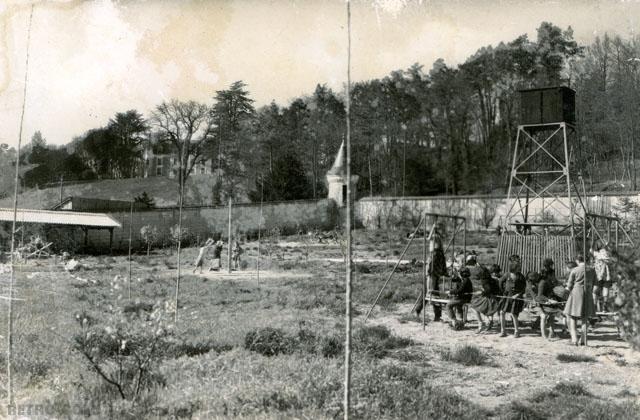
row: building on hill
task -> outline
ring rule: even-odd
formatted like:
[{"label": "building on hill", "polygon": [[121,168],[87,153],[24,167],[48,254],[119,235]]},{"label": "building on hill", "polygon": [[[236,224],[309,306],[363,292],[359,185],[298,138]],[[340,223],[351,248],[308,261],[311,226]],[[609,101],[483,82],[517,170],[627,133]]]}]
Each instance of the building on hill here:
[{"label": "building on hill", "polygon": [[[172,179],[177,176],[178,168],[179,158],[175,152],[171,147],[157,143],[152,143],[150,146],[145,148],[143,155],[143,171],[141,176],[145,178],[149,177],[164,176]],[[212,175],[212,159],[207,159],[200,157],[193,167],[190,175]],[[189,155],[187,165],[191,164],[193,157]]]}]

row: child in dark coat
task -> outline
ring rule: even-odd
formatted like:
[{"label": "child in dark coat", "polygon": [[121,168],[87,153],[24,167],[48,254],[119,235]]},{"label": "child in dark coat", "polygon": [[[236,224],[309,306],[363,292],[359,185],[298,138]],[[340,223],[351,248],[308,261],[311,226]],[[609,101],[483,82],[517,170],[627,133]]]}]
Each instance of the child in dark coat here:
[{"label": "child in dark coat", "polygon": [[[470,270],[466,267],[464,267],[459,270],[460,277],[453,277],[451,288],[449,292],[450,300],[447,306],[448,315],[451,321],[451,327],[456,330],[464,328],[464,316],[463,309],[464,305],[470,302],[473,292],[473,286],[470,279]],[[460,319],[458,321],[458,315]]]},{"label": "child in dark coat", "polygon": [[501,294],[500,303],[499,301],[501,337],[506,337],[505,327],[506,315],[508,313],[513,321],[514,327],[514,338],[519,337],[518,316],[524,306],[524,302],[523,298],[526,288],[526,281],[523,275],[520,271],[521,267],[521,261],[519,255],[512,255],[509,259],[509,272],[504,274],[500,280]]},{"label": "child in dark coat", "polygon": [[235,241],[234,244],[232,251],[232,258],[235,270],[238,270],[240,265],[240,257],[244,251],[240,246],[238,241]]},{"label": "child in dark coat", "polygon": [[218,240],[214,245],[213,252],[214,250],[214,261],[215,259],[214,265],[210,269],[210,271],[218,271],[222,268],[221,260],[222,248],[223,250],[224,243],[222,240]]},{"label": "child in dark coat", "polygon": [[[481,275],[481,282],[480,291],[472,297],[470,308],[475,312],[478,320],[478,328],[476,333],[480,333],[486,331],[490,328],[492,316],[499,310],[498,306],[499,300],[497,297],[500,293],[498,281],[486,270],[484,270]],[[485,324],[483,321],[483,316],[487,317],[489,323]]]}]

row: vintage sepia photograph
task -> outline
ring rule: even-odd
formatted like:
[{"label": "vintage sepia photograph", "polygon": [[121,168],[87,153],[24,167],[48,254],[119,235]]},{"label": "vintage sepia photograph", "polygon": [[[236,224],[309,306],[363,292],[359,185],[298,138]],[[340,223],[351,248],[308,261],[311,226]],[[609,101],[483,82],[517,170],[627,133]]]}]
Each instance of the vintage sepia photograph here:
[{"label": "vintage sepia photograph", "polygon": [[386,419],[615,420],[640,419],[640,180],[640,13],[637,0],[0,0],[0,419]]}]

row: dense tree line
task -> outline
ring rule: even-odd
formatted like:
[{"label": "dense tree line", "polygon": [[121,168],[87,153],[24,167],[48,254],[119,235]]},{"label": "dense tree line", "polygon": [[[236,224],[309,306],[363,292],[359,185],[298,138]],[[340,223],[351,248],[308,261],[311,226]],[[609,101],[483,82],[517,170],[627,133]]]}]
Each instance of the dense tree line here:
[{"label": "dense tree line", "polygon": [[[567,85],[577,90],[578,136],[586,178],[592,182],[615,181],[627,188],[637,189],[635,152],[638,144],[640,108],[640,38],[626,40],[605,35],[586,47],[577,45],[570,27],[564,30],[546,21],[539,26],[535,41],[523,35],[509,42],[481,48],[460,65],[452,67],[439,58],[428,70],[419,64],[393,72],[384,78],[357,82],[352,85],[353,173],[360,175],[359,195],[412,195],[504,192],[508,181],[511,151],[519,119],[519,89],[543,86]],[[207,160],[218,179],[214,202],[221,203],[230,195],[269,200],[313,198],[326,196],[325,175],[346,133],[344,97],[322,84],[311,94],[294,99],[287,107],[274,103],[255,109],[246,85],[238,80],[227,89],[212,93],[211,105],[173,100],[160,104],[147,118],[134,110],[116,114],[105,127],[93,129],[64,148],[49,147],[38,132],[24,154],[26,163],[39,165],[25,176],[26,183],[31,186],[57,180],[61,174],[70,179],[128,178],[140,172],[145,145],[162,146],[176,156],[177,181],[188,179],[196,162]]]}]

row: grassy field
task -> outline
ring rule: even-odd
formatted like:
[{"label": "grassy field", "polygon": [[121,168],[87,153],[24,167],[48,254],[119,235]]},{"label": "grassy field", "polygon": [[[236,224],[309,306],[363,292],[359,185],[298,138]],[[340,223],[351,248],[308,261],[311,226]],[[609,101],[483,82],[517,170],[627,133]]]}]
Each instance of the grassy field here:
[{"label": "grassy field", "polygon": [[[196,249],[183,250],[177,324],[173,319],[176,255],[167,250],[133,257],[130,300],[127,257],[80,257],[82,268],[71,274],[52,261],[31,261],[18,272],[15,327],[15,391],[18,408],[36,410],[56,418],[333,418],[342,416],[344,265],[339,244],[319,244],[292,237],[263,248],[259,280],[255,268],[257,243],[245,244],[247,268],[241,272],[191,274]],[[357,232],[354,239],[357,267],[354,282],[354,328],[353,413],[356,418],[532,419],[555,418],[616,419],[639,418],[640,358],[623,342],[611,338],[611,326],[597,327],[592,348],[574,350],[560,341],[547,343],[526,328],[517,346],[494,335],[475,336],[471,329],[453,333],[443,324],[428,324],[426,331],[409,314],[419,283],[419,271],[403,265],[366,324],[362,320],[389,272],[386,261],[395,262],[407,241],[404,234],[396,231],[389,242],[386,233],[368,234]],[[470,246],[483,251],[483,262],[490,262],[492,242],[480,235],[469,235]],[[409,249],[406,259],[420,258],[422,249],[417,243]],[[3,385],[6,375],[4,360],[0,365]],[[1,311],[0,324],[6,326],[6,311]]]}]

